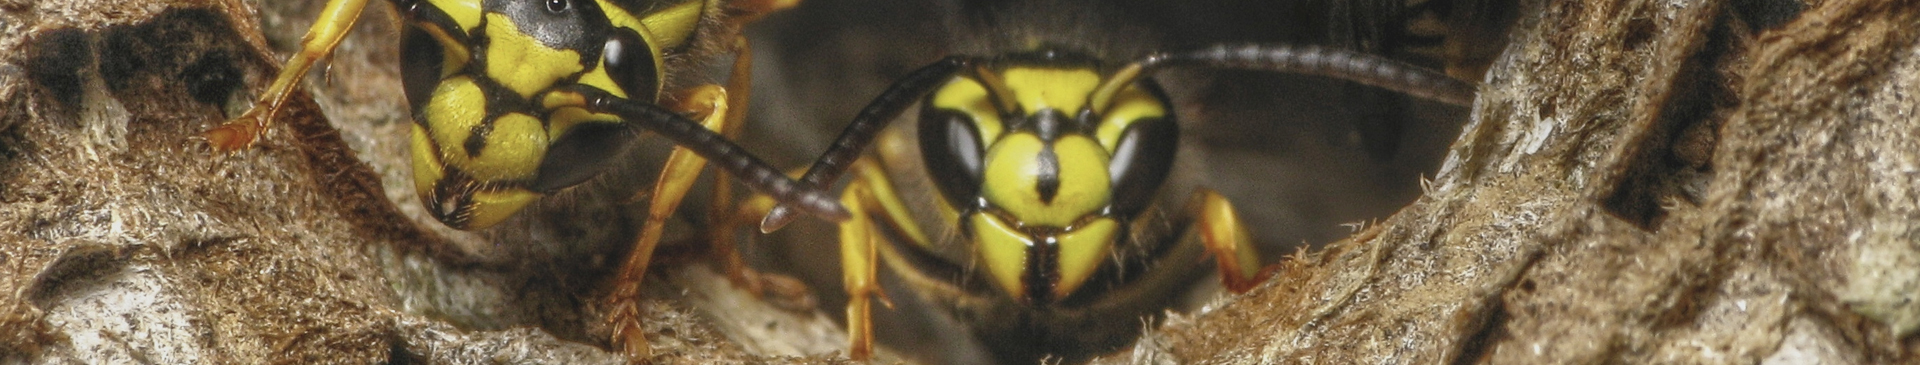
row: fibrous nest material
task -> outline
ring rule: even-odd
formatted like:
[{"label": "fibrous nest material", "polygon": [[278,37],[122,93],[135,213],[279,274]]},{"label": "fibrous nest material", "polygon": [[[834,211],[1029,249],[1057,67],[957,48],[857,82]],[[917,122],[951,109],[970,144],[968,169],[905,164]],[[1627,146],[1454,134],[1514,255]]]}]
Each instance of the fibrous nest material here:
[{"label": "fibrous nest material", "polygon": [[1915,259],[1920,241],[1920,105],[1913,96],[1920,88],[1920,4],[1883,1],[1624,1],[1538,2],[1527,4],[1509,47],[1488,73],[1472,119],[1422,198],[1392,217],[1324,250],[1299,253],[1268,286],[1201,314],[1177,317],[1111,363],[1165,360],[1187,363],[1690,363],[1915,363]]},{"label": "fibrous nest material", "polygon": [[[1135,348],[1096,363],[1914,363],[1920,307],[1912,298],[1920,275],[1920,101],[1920,4],[1900,1],[1713,1],[1605,0],[1524,3],[1509,46],[1489,69],[1471,120],[1421,199],[1341,242],[1291,255],[1276,278],[1251,293],[1160,322]],[[318,96],[300,96],[261,145],[233,156],[210,152],[197,134],[236,113],[275,70],[269,41],[295,39],[305,23],[238,1],[78,1],[0,4],[0,262],[0,363],[315,363],[608,363],[594,290],[620,245],[502,247],[427,224],[406,197],[387,193],[406,175],[355,156],[402,156],[404,148],[361,136],[397,131],[406,124],[402,105],[365,84],[395,83],[393,76],[325,83]],[[818,313],[794,314],[759,304],[697,265],[656,275],[646,322],[661,363],[834,361],[831,357],[780,358],[831,352],[843,337]],[[368,67],[364,58],[392,58],[376,50],[341,51],[338,68]],[[259,22],[282,34],[262,37]]]},{"label": "fibrous nest material", "polygon": [[[264,36],[254,3],[238,1],[65,1],[0,4],[0,55],[0,229],[0,363],[623,363],[624,357],[605,350],[606,327],[601,322],[602,275],[626,246],[583,238],[581,245],[490,245],[481,237],[449,230],[390,198],[382,182],[405,181],[391,168],[375,169],[359,156],[407,156],[377,139],[350,140],[406,127],[405,109],[375,89],[398,86],[391,74],[335,84],[320,76],[311,78],[322,96],[295,95],[263,141],[244,151],[226,155],[210,150],[200,133],[241,112],[274,74],[279,57],[266,42],[297,39],[306,26],[288,29],[284,15],[309,2],[272,3],[266,21],[276,33]],[[667,283],[649,292],[643,315],[659,363],[828,362],[835,348],[831,343],[752,340],[772,336],[835,339],[837,328],[821,314],[776,309],[701,265],[679,265],[654,277]],[[333,66],[371,69],[366,59],[382,56],[384,18],[374,14]],[[740,313],[726,318],[706,317],[710,313]],[[321,111],[345,123],[331,124]]]}]

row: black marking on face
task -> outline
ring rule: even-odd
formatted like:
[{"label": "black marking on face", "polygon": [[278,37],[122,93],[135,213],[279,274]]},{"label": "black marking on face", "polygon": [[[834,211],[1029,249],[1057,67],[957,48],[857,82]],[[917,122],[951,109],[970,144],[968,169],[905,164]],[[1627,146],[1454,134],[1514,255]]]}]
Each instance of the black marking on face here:
[{"label": "black marking on face", "polygon": [[1053,292],[1059,280],[1059,243],[1052,233],[1033,235],[1033,244],[1029,246],[1026,258],[1026,265],[1022,279],[1023,286],[1027,291],[1026,295],[1028,305],[1045,305],[1054,301]]},{"label": "black marking on face", "polygon": [[479,157],[487,146],[486,141],[497,119],[490,116],[483,122],[476,125],[471,128],[467,137],[462,143],[465,151],[469,157]]},{"label": "black marking on face", "polygon": [[1060,161],[1053,147],[1050,143],[1041,149],[1036,164],[1038,169],[1035,188],[1042,202],[1050,204],[1057,194],[1060,186]]},{"label": "black marking on face", "polygon": [[1070,120],[1065,114],[1058,110],[1049,108],[1040,110],[1033,114],[1029,120],[1029,124],[1033,130],[1041,140],[1050,143],[1056,141],[1059,137],[1068,132]]},{"label": "black marking on face", "polygon": [[[485,115],[489,123],[494,119],[504,114],[517,112],[537,116],[542,114],[535,112],[539,109],[531,101],[508,88],[495,79],[481,75],[474,75],[469,78],[481,91],[485,98]],[[542,118],[543,124],[547,121]]]},{"label": "black marking on face", "polygon": [[476,181],[462,170],[452,166],[443,166],[443,178],[436,182],[428,196],[422,197],[430,215],[450,227],[458,229],[466,229],[473,215],[473,192],[478,190]]}]

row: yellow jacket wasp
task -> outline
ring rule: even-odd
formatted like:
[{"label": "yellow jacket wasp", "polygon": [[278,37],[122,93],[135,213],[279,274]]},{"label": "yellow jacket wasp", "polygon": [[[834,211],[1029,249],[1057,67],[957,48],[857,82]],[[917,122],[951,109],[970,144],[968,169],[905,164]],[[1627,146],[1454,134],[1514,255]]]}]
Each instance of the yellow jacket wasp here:
[{"label": "yellow jacket wasp", "polygon": [[[843,277],[850,298],[847,310],[850,354],[859,360],[872,354],[872,297],[886,298],[875,280],[880,259],[931,301],[945,307],[1004,363],[1030,363],[1046,355],[1073,362],[1126,345],[1141,329],[1137,320],[1167,306],[1198,258],[1211,254],[1229,290],[1247,291],[1265,278],[1247,231],[1225,197],[1202,188],[1183,203],[1157,201],[1174,160],[1180,130],[1173,104],[1151,75],[1178,66],[1309,74],[1342,79],[1463,106],[1473,100],[1474,86],[1439,73],[1376,56],[1325,48],[1261,44],[1209,46],[1187,51],[1126,53],[1108,45],[1118,37],[1070,28],[1086,28],[1082,5],[1057,2],[1049,6],[988,10],[963,35],[987,39],[975,54],[950,56],[903,76],[861,110],[800,181],[825,188],[852,172],[841,199],[854,217],[839,224]],[[762,221],[762,231],[776,230],[793,219],[792,210],[778,205]],[[893,130],[886,127],[917,105],[916,121]],[[916,204],[917,193],[937,194],[930,204]],[[907,146],[869,151],[878,138],[882,146]]]},{"label": "yellow jacket wasp", "polygon": [[[641,2],[606,0],[389,0],[406,25],[401,39],[403,86],[413,114],[412,144],[415,187],[434,218],[456,229],[481,229],[497,224],[544,195],[589,180],[613,162],[610,158],[640,131],[656,132],[678,144],[654,189],[649,219],[635,248],[623,264],[611,302],[612,341],[634,359],[644,359],[649,351],[635,318],[638,287],[666,216],[670,216],[708,159],[754,190],[828,218],[843,219],[850,213],[818,188],[800,185],[727,139],[721,132],[737,133],[739,113],[728,111],[744,104],[746,88],[744,42],[732,42],[739,51],[731,92],[713,84],[682,90],[664,90],[671,54],[697,52],[696,47],[729,44],[701,38],[731,38],[720,33],[767,12],[793,5],[791,1],[747,0],[724,4],[719,0]],[[295,54],[252,110],[206,134],[214,149],[230,151],[249,147],[272,121],[275,113],[310,67],[331,52],[358,18],[369,0],[330,0]]]}]

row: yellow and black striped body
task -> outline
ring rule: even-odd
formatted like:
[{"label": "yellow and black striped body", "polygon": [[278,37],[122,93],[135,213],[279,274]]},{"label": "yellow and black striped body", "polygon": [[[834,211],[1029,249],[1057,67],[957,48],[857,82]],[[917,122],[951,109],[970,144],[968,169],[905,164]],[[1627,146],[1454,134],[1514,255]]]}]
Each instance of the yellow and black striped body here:
[{"label": "yellow and black striped body", "polygon": [[614,115],[591,113],[578,106],[553,107],[542,97],[559,85],[586,85],[620,97],[652,104],[662,91],[663,54],[685,46],[709,4],[698,0],[638,10],[604,0],[392,0],[409,24],[402,38],[404,87],[415,118],[412,133],[415,186],[434,217],[455,228],[476,229],[494,225],[548,192],[587,180],[616,153],[629,129]]}]

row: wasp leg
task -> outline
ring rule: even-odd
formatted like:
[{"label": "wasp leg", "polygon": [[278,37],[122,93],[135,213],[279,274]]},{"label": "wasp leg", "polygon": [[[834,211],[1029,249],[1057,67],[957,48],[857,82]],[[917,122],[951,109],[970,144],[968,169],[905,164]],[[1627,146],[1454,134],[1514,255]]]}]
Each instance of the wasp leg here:
[{"label": "wasp leg", "polygon": [[866,207],[858,205],[857,195],[871,194],[866,186],[849,186],[843,196],[843,202],[854,214],[854,218],[839,223],[839,234],[845,288],[850,297],[847,307],[847,329],[849,337],[849,357],[857,361],[868,359],[872,353],[873,331],[871,321],[871,295],[880,291],[876,278],[877,259],[875,229],[870,217],[865,214]]},{"label": "wasp leg", "polygon": [[[759,280],[749,280],[755,276],[745,265],[737,250],[733,248],[734,241],[733,228],[737,223],[736,210],[732,205],[732,188],[729,175],[716,173],[712,190],[710,217],[709,221],[715,223],[709,234],[710,249],[732,284],[760,295],[762,287]],[[731,92],[728,96],[728,104],[736,106],[744,106],[749,99],[751,87],[751,50],[744,37],[735,37],[733,42],[735,59],[729,74],[727,87]],[[719,131],[722,136],[736,141],[743,131],[745,123],[732,121]],[[743,120],[747,107],[735,107],[728,110],[726,117],[734,121]],[[740,207],[747,210],[751,207]]]},{"label": "wasp leg", "polygon": [[[672,216],[706,164],[706,160],[685,147],[676,147],[670,155],[652,191],[649,214],[640,231],[640,235],[618,273],[615,282],[616,287],[609,299],[612,310],[608,319],[614,328],[612,337],[613,343],[620,344],[631,362],[641,362],[650,356],[650,349],[638,320],[638,294],[649,263],[663,233],[665,221]],[[702,125],[711,130],[722,131],[727,128],[729,112],[727,90],[717,85],[703,85],[690,90],[682,97],[684,109],[689,109],[703,120]]]},{"label": "wasp leg", "polygon": [[755,21],[768,14],[797,6],[802,0],[737,0],[728,2],[729,9],[735,13],[731,18],[735,24],[746,24]]},{"label": "wasp leg", "polygon": [[266,129],[295,87],[317,61],[328,56],[357,21],[368,0],[330,0],[323,9],[320,16],[302,40],[302,48],[289,59],[266,92],[254,103],[253,108],[234,119],[204,133],[213,149],[220,151],[234,151],[250,147]]},{"label": "wasp leg", "polygon": [[853,211],[854,218],[841,222],[839,228],[845,285],[850,298],[848,306],[849,357],[855,360],[865,360],[871,357],[873,349],[873,336],[871,318],[871,298],[877,296],[885,305],[892,305],[877,282],[878,247],[886,237],[879,225],[884,224],[914,245],[925,247],[929,242],[914,221],[879,164],[873,158],[861,158],[850,166],[856,177],[843,194],[841,203]]},{"label": "wasp leg", "polygon": [[1215,259],[1221,272],[1224,286],[1235,293],[1244,293],[1265,280],[1272,272],[1261,268],[1258,253],[1251,241],[1251,235],[1239,218],[1235,210],[1226,198],[1211,190],[1202,188],[1195,191],[1189,202],[1189,208],[1196,219],[1196,227],[1204,247]]},{"label": "wasp leg", "polygon": [[[732,176],[725,174],[714,174],[709,218],[713,228],[708,230],[709,252],[733,285],[763,298],[770,294],[775,296],[773,303],[780,307],[798,311],[813,310],[815,301],[810,292],[799,280],[781,275],[761,273],[746,266],[735,245],[735,227],[765,214],[775,203],[766,195],[757,195],[743,206],[733,207]],[[746,103],[750,100],[752,52],[745,37],[735,37],[732,52],[735,56],[727,84],[727,103],[736,107],[728,108],[726,117],[730,121],[718,132],[728,139],[737,140],[745,127]]]}]

